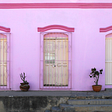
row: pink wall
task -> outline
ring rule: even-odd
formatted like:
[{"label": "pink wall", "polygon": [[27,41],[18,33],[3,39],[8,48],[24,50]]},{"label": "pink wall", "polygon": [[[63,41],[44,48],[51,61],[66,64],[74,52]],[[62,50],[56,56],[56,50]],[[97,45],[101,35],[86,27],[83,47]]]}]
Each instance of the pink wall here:
[{"label": "pink wall", "polygon": [[112,23],[112,19],[111,21],[112,15],[112,9],[8,9],[0,9],[0,26],[3,26],[11,28],[11,82],[11,86],[12,90],[19,90],[19,86],[21,81],[19,74],[22,72],[25,72],[27,76],[27,80],[30,84],[30,90],[39,90],[39,75],[40,43],[40,34],[41,33],[37,32],[37,27],[42,27],[55,24],[62,25],[75,28],[75,32],[73,32],[72,43],[72,90],[81,91],[83,91],[92,90],[91,86],[94,84],[94,80],[89,78],[89,74],[92,67],[96,67],[98,69],[104,69],[103,73],[100,78],[99,83],[103,86],[102,90],[104,90],[105,86],[105,34],[99,32],[99,28],[104,27],[110,26]]}]

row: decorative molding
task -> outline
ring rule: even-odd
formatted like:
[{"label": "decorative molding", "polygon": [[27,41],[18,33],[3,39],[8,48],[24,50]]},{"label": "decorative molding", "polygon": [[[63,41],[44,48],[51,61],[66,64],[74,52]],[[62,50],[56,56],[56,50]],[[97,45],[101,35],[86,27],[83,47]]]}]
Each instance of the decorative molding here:
[{"label": "decorative molding", "polygon": [[112,26],[111,26],[104,28],[100,28],[100,32],[107,32],[111,30],[112,30]]},{"label": "decorative molding", "polygon": [[0,30],[6,32],[10,32],[10,28],[5,28],[7,27],[0,26]]},{"label": "decorative molding", "polygon": [[48,25],[50,26],[42,27],[38,27],[37,30],[39,32],[44,32],[48,30],[56,29],[63,30],[69,32],[74,32],[74,28],[72,28],[60,25]]},{"label": "decorative molding", "polygon": [[19,9],[34,8],[83,8],[88,9],[89,7],[89,9],[93,8],[97,9],[95,8],[112,8],[112,3],[0,3],[0,9]]}]

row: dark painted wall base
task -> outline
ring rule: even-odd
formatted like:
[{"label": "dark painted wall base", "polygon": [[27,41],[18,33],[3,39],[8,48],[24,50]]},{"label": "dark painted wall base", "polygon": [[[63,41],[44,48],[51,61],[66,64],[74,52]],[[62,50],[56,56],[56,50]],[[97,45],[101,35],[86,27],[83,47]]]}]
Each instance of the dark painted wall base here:
[{"label": "dark painted wall base", "polygon": [[63,98],[59,97],[0,97],[0,112],[45,112],[45,110],[49,109],[53,106],[57,106],[61,103],[66,103],[66,102],[68,98],[69,97],[61,97]]}]

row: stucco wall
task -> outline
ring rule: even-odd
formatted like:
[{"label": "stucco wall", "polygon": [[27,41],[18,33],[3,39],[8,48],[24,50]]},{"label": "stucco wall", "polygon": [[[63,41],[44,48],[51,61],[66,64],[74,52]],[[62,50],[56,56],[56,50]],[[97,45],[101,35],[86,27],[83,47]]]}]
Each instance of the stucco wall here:
[{"label": "stucco wall", "polygon": [[40,43],[40,33],[36,31],[38,27],[42,27],[55,24],[62,25],[75,28],[75,32],[73,32],[72,37],[72,90],[82,91],[91,90],[92,90],[91,85],[95,84],[94,83],[94,80],[89,78],[89,74],[92,67],[96,67],[98,69],[104,69],[103,73],[100,77],[99,82],[103,86],[102,90],[104,90],[105,86],[105,34],[99,32],[99,28],[104,27],[110,26],[112,22],[111,20],[112,16],[112,9],[8,9],[0,9],[0,26],[3,26],[11,28],[11,89],[14,90],[19,90],[19,86],[21,81],[19,74],[22,72],[25,72],[27,76],[27,80],[30,84],[30,90],[39,90],[39,75]]}]

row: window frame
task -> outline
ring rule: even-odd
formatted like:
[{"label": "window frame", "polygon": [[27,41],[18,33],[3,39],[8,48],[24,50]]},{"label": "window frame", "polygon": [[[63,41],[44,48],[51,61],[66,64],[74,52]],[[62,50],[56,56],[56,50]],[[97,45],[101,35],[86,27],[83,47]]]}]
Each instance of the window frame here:
[{"label": "window frame", "polygon": [[[54,89],[58,90],[56,89],[61,90],[70,90],[72,87],[72,79],[71,81],[72,77],[72,50],[71,52],[72,46],[72,33],[71,32],[67,32],[63,31],[65,32],[55,31],[56,32],[52,31],[54,32],[49,31],[51,32],[40,32],[40,89],[44,90],[47,89]],[[49,33],[63,33],[67,35],[68,35],[68,49],[69,49],[68,53],[69,57],[68,55],[68,61],[69,59],[70,63],[68,63],[68,70],[69,68],[68,73],[69,78],[68,79],[68,86],[66,87],[62,86],[64,87],[47,87],[43,86],[43,59],[44,53],[43,55],[44,49],[44,35],[48,34]]]},{"label": "window frame", "polygon": [[[10,78],[11,78],[10,73],[10,41],[11,33],[9,32],[0,31],[0,34],[5,35],[6,35],[7,43],[7,49],[6,47],[7,53],[6,51],[7,55],[6,53],[7,57],[6,59],[8,59],[6,61],[7,65],[6,63],[7,68],[6,66],[6,74],[7,72],[6,76],[7,74],[6,79],[7,83],[6,81],[7,85],[0,85],[0,90],[10,90],[11,88],[11,86],[10,81],[11,83]],[[0,36],[0,38],[1,38],[1,37]]]}]

